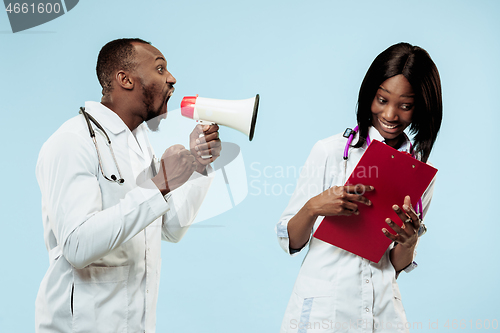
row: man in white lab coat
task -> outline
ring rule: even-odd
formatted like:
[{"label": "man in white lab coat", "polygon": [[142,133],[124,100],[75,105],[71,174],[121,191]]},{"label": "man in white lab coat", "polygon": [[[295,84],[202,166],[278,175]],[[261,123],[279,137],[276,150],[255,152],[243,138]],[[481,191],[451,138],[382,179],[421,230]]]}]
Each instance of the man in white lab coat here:
[{"label": "man in white lab coat", "polygon": [[[103,89],[101,102],[87,102],[82,113],[66,122],[49,138],[40,151],[36,172],[42,196],[42,212],[45,242],[49,253],[50,266],[41,284],[36,301],[36,332],[107,332],[154,332],[161,261],[160,256],[161,239],[173,242],[180,240],[195,217],[211,183],[213,172],[209,164],[219,156],[221,149],[217,125],[198,127],[191,133],[189,150],[178,144],[166,150],[160,161],[156,161],[147,137],[146,123],[153,131],[157,128],[160,120],[166,116],[168,100],[174,90],[175,78],[167,71],[165,58],[159,50],[139,39],[123,39],[110,42],[103,47],[98,57],[97,74]],[[201,158],[211,153],[211,159]]]}]

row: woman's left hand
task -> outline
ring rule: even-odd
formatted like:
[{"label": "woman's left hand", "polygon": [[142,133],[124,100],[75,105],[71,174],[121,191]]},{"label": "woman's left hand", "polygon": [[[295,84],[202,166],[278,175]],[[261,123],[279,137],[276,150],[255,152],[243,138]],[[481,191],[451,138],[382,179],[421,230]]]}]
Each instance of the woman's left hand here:
[{"label": "woman's left hand", "polygon": [[385,236],[407,248],[411,248],[416,246],[418,238],[418,231],[420,227],[420,220],[418,216],[412,207],[410,197],[406,196],[404,200],[404,204],[402,210],[397,204],[392,207],[399,217],[403,222],[402,228],[400,227],[389,218],[386,219],[386,223],[398,234],[395,235],[391,234],[387,229],[383,228],[382,231],[384,232]]}]

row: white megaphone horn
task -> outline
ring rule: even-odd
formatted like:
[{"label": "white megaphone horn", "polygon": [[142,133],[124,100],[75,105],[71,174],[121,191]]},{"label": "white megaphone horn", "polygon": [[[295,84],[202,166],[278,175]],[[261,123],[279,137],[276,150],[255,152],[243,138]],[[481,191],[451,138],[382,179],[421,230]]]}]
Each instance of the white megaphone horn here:
[{"label": "white megaphone horn", "polygon": [[255,97],[242,100],[228,100],[205,98],[194,96],[188,96],[184,97],[181,103],[181,114],[186,117],[196,120],[202,124],[211,124],[215,123],[235,129],[247,135],[250,141],[253,139],[259,103],[259,93]]}]

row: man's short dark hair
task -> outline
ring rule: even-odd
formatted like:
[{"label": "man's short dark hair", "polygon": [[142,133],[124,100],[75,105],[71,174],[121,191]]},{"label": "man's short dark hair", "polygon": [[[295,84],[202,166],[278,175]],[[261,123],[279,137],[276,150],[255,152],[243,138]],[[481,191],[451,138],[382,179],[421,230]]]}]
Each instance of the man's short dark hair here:
[{"label": "man's short dark hair", "polygon": [[136,65],[135,60],[135,52],[132,42],[147,44],[151,44],[151,43],[138,38],[124,38],[111,41],[102,47],[98,56],[96,68],[97,76],[102,88],[102,94],[105,95],[112,91],[112,81],[115,72],[119,70],[125,70],[129,71],[134,69]]}]

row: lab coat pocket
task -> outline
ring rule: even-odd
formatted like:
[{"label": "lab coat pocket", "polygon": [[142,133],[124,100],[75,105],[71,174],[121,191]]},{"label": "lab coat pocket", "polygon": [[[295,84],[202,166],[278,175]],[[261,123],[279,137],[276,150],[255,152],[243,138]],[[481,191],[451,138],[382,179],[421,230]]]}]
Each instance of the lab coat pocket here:
[{"label": "lab coat pocket", "polygon": [[295,284],[293,292],[282,325],[282,332],[305,332],[309,330],[316,332],[333,332],[334,324],[335,320],[334,297],[335,290],[333,282],[299,275]]},{"label": "lab coat pocket", "polygon": [[103,332],[127,332],[128,314],[128,296],[127,285],[129,266],[107,267],[96,267],[90,266],[82,269],[73,269],[74,286],[73,299],[73,332],[91,332],[96,333]]}]

